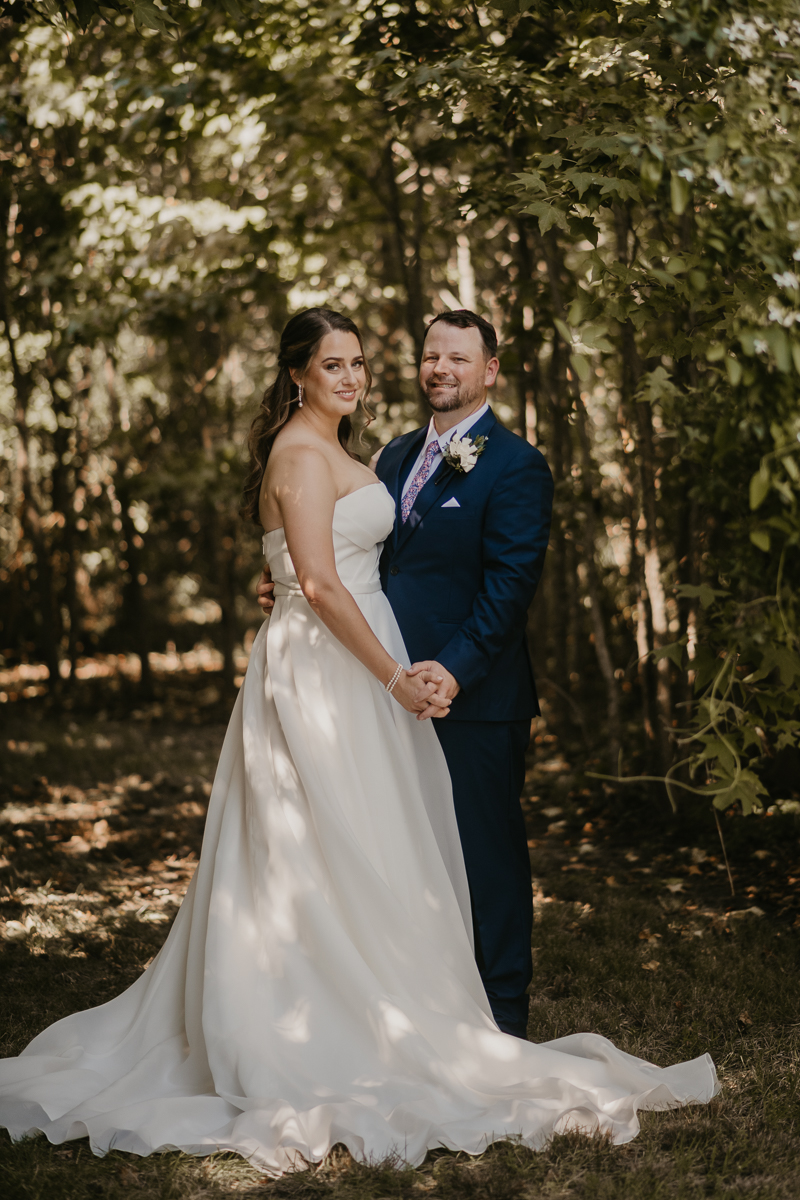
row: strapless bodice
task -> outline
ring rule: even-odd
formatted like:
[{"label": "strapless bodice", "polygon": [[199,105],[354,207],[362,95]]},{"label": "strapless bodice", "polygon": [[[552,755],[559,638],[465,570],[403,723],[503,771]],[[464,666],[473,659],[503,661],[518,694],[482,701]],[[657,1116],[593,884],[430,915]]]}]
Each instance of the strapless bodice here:
[{"label": "strapless bodice", "polygon": [[[360,488],[342,497],[335,503],[333,521],[333,539],[337,572],[344,586],[354,595],[380,591],[379,562],[383,542],[391,531],[395,517],[395,502],[382,482]],[[263,534],[262,546],[275,586],[275,596],[303,596],[288,549],[283,527]]]}]

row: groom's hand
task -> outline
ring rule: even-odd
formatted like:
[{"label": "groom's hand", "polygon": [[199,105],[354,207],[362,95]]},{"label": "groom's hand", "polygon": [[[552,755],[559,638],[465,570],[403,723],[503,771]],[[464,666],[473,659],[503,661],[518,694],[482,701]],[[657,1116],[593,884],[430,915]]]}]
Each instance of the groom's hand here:
[{"label": "groom's hand", "polygon": [[269,570],[265,567],[262,572],[257,584],[256,589],[257,602],[259,606],[266,615],[270,614],[274,606],[275,601],[273,596],[274,584]]},{"label": "groom's hand", "polygon": [[412,708],[415,713],[426,711],[432,706],[445,709],[449,708],[449,702],[436,695],[442,681],[439,675],[424,671],[413,672],[409,671],[404,673],[403,681],[404,687],[408,692]]},{"label": "groom's hand", "polygon": [[458,694],[461,688],[455,677],[437,662],[432,660],[413,664],[408,673],[412,677],[417,675],[438,681],[436,691],[431,695],[427,706],[418,713],[418,720],[445,716],[449,712],[452,701]]}]

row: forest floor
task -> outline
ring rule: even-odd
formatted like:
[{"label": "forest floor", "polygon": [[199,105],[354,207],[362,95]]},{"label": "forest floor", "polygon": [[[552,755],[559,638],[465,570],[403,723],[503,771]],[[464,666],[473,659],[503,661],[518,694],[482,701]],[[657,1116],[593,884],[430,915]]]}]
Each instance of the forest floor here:
[{"label": "forest floor", "polygon": [[[429,1197],[439,1200],[655,1200],[696,1197],[795,1200],[800,1193],[800,1026],[797,941],[800,930],[800,821],[791,815],[722,820],[735,892],[733,897],[716,827],[704,808],[691,806],[676,819],[660,794],[618,792],[573,770],[577,748],[561,744],[542,724],[531,752],[525,799],[534,877],[534,967],[529,1037],[539,1042],[584,1029],[607,1035],[625,1050],[663,1065],[710,1051],[724,1088],[709,1106],[642,1115],[642,1133],[625,1147],[579,1136],[558,1136],[543,1153],[506,1142],[475,1159],[441,1150],[415,1170],[398,1163],[357,1164],[341,1149],[319,1167],[270,1182],[235,1155],[199,1159],[176,1153],[141,1159],[117,1152],[95,1159],[85,1140],[54,1147],[39,1137],[14,1145],[0,1133],[0,1176],[4,1200],[118,1200],[215,1200],[230,1195],[279,1200],[342,1200]],[[128,717],[96,681],[72,711],[56,717],[37,696],[4,705],[0,761],[0,1056],[16,1054],[43,1027],[71,1012],[104,1002],[133,982],[161,944],[197,862],[208,794],[224,731],[225,705],[207,679],[186,677],[156,710],[141,707]]]}]

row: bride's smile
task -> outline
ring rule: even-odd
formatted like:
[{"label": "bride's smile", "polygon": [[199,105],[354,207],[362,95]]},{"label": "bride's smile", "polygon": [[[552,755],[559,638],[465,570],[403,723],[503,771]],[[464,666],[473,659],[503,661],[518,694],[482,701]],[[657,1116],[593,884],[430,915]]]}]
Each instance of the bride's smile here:
[{"label": "bride's smile", "polygon": [[366,385],[366,372],[363,352],[357,337],[348,331],[334,330],[324,336],[316,353],[304,372],[292,371],[292,380],[302,388],[303,409],[296,414],[296,419],[326,419],[336,421],[354,411]]}]

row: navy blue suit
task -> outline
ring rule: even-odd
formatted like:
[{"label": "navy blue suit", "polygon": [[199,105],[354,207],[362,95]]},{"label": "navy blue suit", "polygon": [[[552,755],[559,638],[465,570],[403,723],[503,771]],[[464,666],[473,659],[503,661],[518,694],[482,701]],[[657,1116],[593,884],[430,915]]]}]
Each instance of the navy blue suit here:
[{"label": "navy blue suit", "polygon": [[[468,432],[468,437],[486,436],[485,447],[472,471],[464,475],[442,462],[418,495],[405,526],[400,519],[402,487],[424,443],[426,427],[400,437],[382,449],[376,473],[397,500],[397,521],[381,555],[381,577],[412,661],[435,659],[454,675],[461,688],[447,717],[433,720],[452,776],[456,812],[472,897],[478,963],[495,1018],[501,1027],[524,1037],[527,1024],[527,987],[531,978],[532,913],[529,856],[520,804],[530,720],[539,710],[525,633],[527,613],[540,577],[549,534],[554,483],[541,452],[504,428],[489,410]],[[459,506],[443,507],[453,497]]]}]

